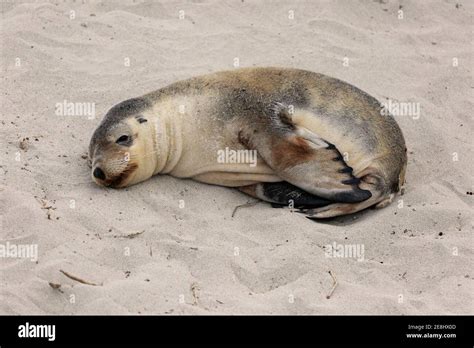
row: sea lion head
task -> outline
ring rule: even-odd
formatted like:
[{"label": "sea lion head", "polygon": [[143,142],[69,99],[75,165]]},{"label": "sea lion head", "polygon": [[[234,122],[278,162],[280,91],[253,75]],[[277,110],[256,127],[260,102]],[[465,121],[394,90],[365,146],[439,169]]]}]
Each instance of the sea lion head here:
[{"label": "sea lion head", "polygon": [[117,188],[129,186],[147,179],[152,176],[156,165],[156,159],[154,155],[154,139],[152,126],[148,119],[150,115],[150,103],[142,98],[133,98],[116,105],[109,110],[100,124],[93,134],[89,147],[89,156],[92,179],[99,185]]}]

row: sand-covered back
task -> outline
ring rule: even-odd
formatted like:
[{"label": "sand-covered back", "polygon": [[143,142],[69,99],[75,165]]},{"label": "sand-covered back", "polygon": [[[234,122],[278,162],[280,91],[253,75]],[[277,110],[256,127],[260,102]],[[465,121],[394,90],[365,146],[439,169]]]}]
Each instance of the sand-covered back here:
[{"label": "sand-covered back", "polygon": [[[0,245],[37,245],[38,259],[0,257],[0,314],[307,314],[460,314],[473,312],[473,199],[473,166],[472,3],[468,1],[209,1],[82,1],[33,2],[1,1],[1,82]],[[238,210],[233,218],[234,207],[254,200],[235,190],[161,176],[123,190],[103,189],[92,182],[85,155],[91,134],[109,108],[120,101],[155,90],[177,80],[219,70],[234,69],[237,64],[242,67],[257,66],[295,67],[323,73],[349,82],[380,100],[419,104],[421,113],[395,116],[405,136],[409,154],[406,193],[385,209],[373,210],[325,222],[314,222],[286,209],[272,209],[266,202]],[[96,117],[57,115],[57,102],[94,103]],[[327,246],[363,246],[363,261],[353,257],[328,257]],[[329,270],[339,282],[328,300],[333,283]],[[65,275],[61,271],[95,285],[84,284]]]}]

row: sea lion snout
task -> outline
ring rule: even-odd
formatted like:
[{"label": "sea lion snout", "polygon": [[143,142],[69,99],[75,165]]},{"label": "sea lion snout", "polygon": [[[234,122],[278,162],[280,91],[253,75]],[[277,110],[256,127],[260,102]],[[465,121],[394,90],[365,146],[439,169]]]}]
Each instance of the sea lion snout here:
[{"label": "sea lion snout", "polygon": [[104,186],[108,187],[117,188],[128,186],[133,179],[133,177],[139,166],[135,161],[130,160],[128,153],[122,153],[122,151],[108,149],[104,154],[94,161],[91,171],[91,175],[94,182],[100,186]]},{"label": "sea lion snout", "polygon": [[103,138],[95,139],[91,145],[91,176],[94,182],[100,186],[103,186],[116,188],[126,186],[132,177],[132,175],[138,167],[136,155],[132,143],[131,137],[123,135],[125,133],[122,129],[114,134],[109,134]]},{"label": "sea lion snout", "polygon": [[98,167],[96,167],[93,171],[93,176],[97,179],[102,180],[102,181],[106,179],[105,172],[104,174],[103,170]]}]

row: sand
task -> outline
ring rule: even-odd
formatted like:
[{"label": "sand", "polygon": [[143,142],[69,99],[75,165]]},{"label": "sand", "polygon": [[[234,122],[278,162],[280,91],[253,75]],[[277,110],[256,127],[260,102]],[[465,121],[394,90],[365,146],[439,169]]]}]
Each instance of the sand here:
[{"label": "sand", "polygon": [[[227,1],[152,2],[147,1],[1,2],[1,87],[0,244],[37,246],[38,258],[0,257],[0,314],[473,314],[473,198],[473,186],[472,1],[337,1],[297,2]],[[380,100],[419,104],[421,114],[395,116],[406,138],[409,154],[406,193],[386,208],[316,223],[289,209],[273,209],[263,202],[232,214],[235,206],[254,200],[234,190],[161,175],[124,190],[103,189],[92,183],[85,157],[91,134],[106,111],[116,103],[159,88],[177,80],[210,72],[235,68],[236,57],[240,67],[259,66],[297,67],[323,73],[352,83]],[[96,117],[56,115],[57,102],[94,103]],[[328,245],[363,247],[363,260],[348,256],[327,255]],[[96,285],[83,284],[64,275],[69,274]],[[328,300],[333,283],[330,270],[339,283]]]}]

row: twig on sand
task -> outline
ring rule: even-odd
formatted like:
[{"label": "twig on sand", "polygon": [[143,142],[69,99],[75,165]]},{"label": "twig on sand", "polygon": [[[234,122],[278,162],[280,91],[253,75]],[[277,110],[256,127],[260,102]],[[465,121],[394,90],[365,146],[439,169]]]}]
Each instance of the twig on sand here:
[{"label": "twig on sand", "polygon": [[144,233],[146,231],[144,230],[136,232],[134,232],[129,234],[117,236],[113,236],[115,237],[122,238],[132,239]]},{"label": "twig on sand", "polygon": [[60,293],[64,293],[61,289],[61,284],[49,282],[48,284],[54,289],[59,291]]},{"label": "twig on sand", "polygon": [[102,286],[102,284],[98,284],[87,281],[73,275],[69,274],[69,273],[62,270],[59,271],[69,278],[83,284],[94,286]]},{"label": "twig on sand", "polygon": [[[133,232],[126,234],[112,235],[108,235],[106,236],[116,238],[123,239],[131,239],[135,238],[140,235],[144,233],[146,231],[144,230],[141,231]],[[109,233],[111,230],[110,228]]]},{"label": "twig on sand", "polygon": [[198,293],[200,289],[197,283],[193,282],[195,283],[192,283],[190,288],[192,293],[193,299],[193,305],[197,305],[199,300],[199,295]]},{"label": "twig on sand", "polygon": [[330,299],[336,288],[338,284],[337,280],[334,274],[329,270],[328,272],[331,276],[333,280],[333,285],[329,293],[326,297],[328,299]]},{"label": "twig on sand", "polygon": [[255,205],[260,202],[262,201],[260,200],[259,200],[252,202],[248,202],[244,204],[236,206],[233,211],[232,215],[232,219],[234,217],[236,212],[239,208],[250,207]]}]

